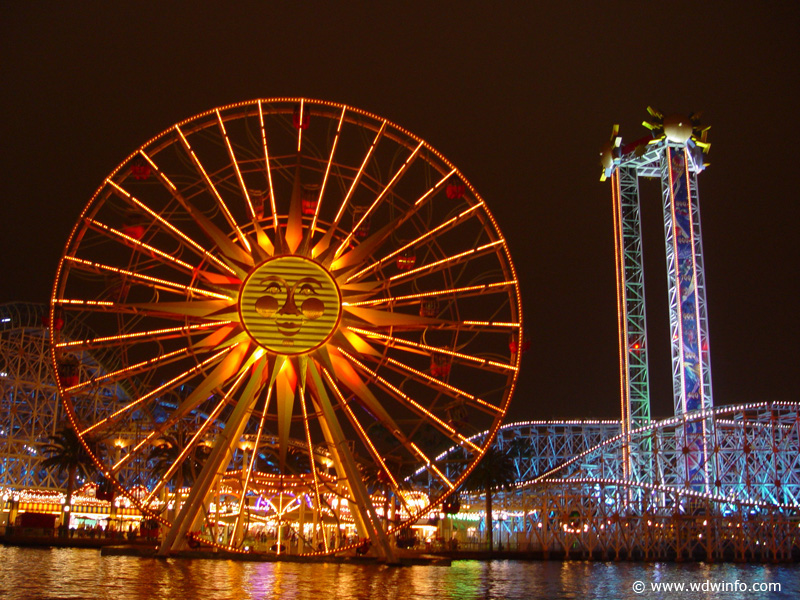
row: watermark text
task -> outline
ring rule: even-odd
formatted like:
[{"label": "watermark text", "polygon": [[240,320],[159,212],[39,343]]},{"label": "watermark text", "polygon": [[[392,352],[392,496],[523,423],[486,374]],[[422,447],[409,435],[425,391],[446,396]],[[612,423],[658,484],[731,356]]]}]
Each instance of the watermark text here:
[{"label": "watermark text", "polygon": [[781,583],[754,582],[750,583],[738,580],[732,581],[722,581],[707,580],[692,582],[651,582],[635,581],[632,585],[633,591],[638,594],[657,592],[678,593],[719,592],[748,592],[757,593],[781,591]]}]

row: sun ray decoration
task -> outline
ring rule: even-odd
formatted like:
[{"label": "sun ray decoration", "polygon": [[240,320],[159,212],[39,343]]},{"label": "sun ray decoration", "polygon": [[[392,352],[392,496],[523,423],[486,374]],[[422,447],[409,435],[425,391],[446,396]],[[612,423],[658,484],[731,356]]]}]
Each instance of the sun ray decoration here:
[{"label": "sun ray decoration", "polygon": [[[388,560],[394,554],[388,537],[434,508],[457,489],[487,449],[507,410],[519,370],[522,319],[518,281],[506,242],[485,203],[457,169],[426,142],[385,119],[352,107],[304,98],[263,99],[220,107],[177,124],[143,145],[106,178],[78,220],[59,263],[50,315],[74,321],[79,334],[68,339],[54,329],[52,348],[61,393],[71,420],[103,475],[126,497],[162,524],[162,555],[200,544],[241,551],[267,536],[276,553],[330,553],[349,547],[341,538],[346,531]],[[90,422],[82,420],[102,381],[114,381],[124,393],[114,412]],[[75,354],[90,351],[104,367],[94,380],[81,381],[69,367]],[[461,448],[460,463],[440,456],[455,443]],[[425,503],[409,503],[409,493],[424,492]]]}]

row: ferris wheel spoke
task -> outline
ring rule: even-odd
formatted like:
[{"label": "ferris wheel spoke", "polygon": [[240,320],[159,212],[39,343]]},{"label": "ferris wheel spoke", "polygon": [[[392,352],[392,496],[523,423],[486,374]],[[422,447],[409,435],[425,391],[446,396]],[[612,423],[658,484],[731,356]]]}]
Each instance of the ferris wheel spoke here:
[{"label": "ferris wheel spoke", "polygon": [[353,265],[357,265],[367,259],[374,252],[390,239],[390,234],[396,229],[396,225],[393,221],[385,225],[377,231],[369,236],[342,257],[332,262],[334,257],[331,253],[323,260],[323,264],[327,265],[332,273],[336,274],[337,280],[343,283],[353,270],[345,270]]},{"label": "ferris wheel spoke", "polygon": [[189,341],[189,347],[194,351],[201,351],[229,347],[248,339],[247,335],[243,330],[240,324],[230,324],[219,327],[201,339]]},{"label": "ferris wheel spoke", "polygon": [[[383,428],[387,431],[404,447],[408,450],[410,441],[399,426],[377,399],[358,374],[339,352],[331,349],[331,356],[335,377],[323,366],[322,371],[325,381],[341,403],[347,404],[342,393],[337,381],[345,385],[359,400],[368,413],[372,415]],[[310,368],[317,370],[316,364],[310,363]],[[372,446],[371,440],[364,440]],[[385,463],[381,457],[381,462],[385,468]],[[401,497],[401,501],[405,507],[405,502]],[[316,380],[312,378],[312,384]]]},{"label": "ferris wheel spoke", "polygon": [[388,544],[383,530],[373,530],[380,527],[374,507],[371,502],[360,472],[352,453],[347,444],[347,439],[322,381],[318,370],[312,368],[308,370],[317,393],[312,396],[323,416],[319,421],[324,437],[333,456],[337,474],[343,479],[344,487],[351,493],[348,499],[353,516],[367,527],[367,532],[370,538],[380,540],[381,545]]},{"label": "ferris wheel spoke", "polygon": [[331,168],[342,129],[343,124],[346,111],[346,107],[343,107],[341,113],[338,123],[337,128],[332,144],[319,192],[318,199],[308,236],[310,243],[316,229],[318,219],[329,177]]},{"label": "ferris wheel spoke", "polygon": [[257,218],[247,186],[245,185],[241,170],[225,127],[219,109],[216,109],[215,112],[217,117],[220,130],[223,136],[231,163],[234,168],[241,193],[244,199],[252,221],[256,221]]},{"label": "ferris wheel spoke", "polygon": [[238,321],[238,315],[235,302],[231,300],[197,300],[181,302],[163,302],[120,304],[116,305],[120,312],[129,312],[162,318],[182,319],[186,317],[207,321],[219,321],[227,323]]},{"label": "ferris wheel spoke", "polygon": [[[110,186],[117,196],[129,202],[135,207],[148,215],[181,244],[195,253],[213,263],[223,270],[235,276],[236,272],[196,241],[176,227],[115,182],[109,178],[105,181]],[[170,192],[174,197],[178,190],[174,186],[158,169],[149,157],[143,151],[139,153],[148,160],[160,177],[171,185]]]},{"label": "ferris wheel spoke", "polygon": [[[164,474],[142,503],[148,506],[160,491],[171,479],[187,457],[197,446],[202,437],[210,430],[213,425],[218,424],[218,420],[224,407],[230,403],[232,394],[237,391],[247,371],[242,371],[232,385],[215,406],[213,410],[205,419],[170,467]],[[185,416],[185,412],[180,413],[176,412],[169,420],[156,429],[136,447],[142,446],[163,433]],[[115,468],[123,466],[118,463]],[[196,401],[191,403],[196,405]]]},{"label": "ferris wheel spoke", "polygon": [[352,229],[334,252],[332,268],[337,270],[337,263],[342,263],[342,266],[347,266],[348,262],[345,257],[337,260],[353,238],[355,234],[370,217],[383,199],[394,187],[396,183],[403,175],[413,162],[424,145],[424,141],[420,141],[416,147],[379,194],[353,227]]},{"label": "ferris wheel spoke", "polygon": [[91,378],[72,386],[68,386],[64,388],[64,393],[73,393],[78,392],[87,388],[92,388],[101,384],[121,381],[128,377],[134,376],[190,356],[193,352],[188,348],[182,348],[174,351],[160,354],[153,358],[147,359],[131,365],[105,373],[96,375]]},{"label": "ferris wheel spoke", "polygon": [[[265,405],[260,418],[255,440],[248,463],[246,466],[246,473],[242,485],[241,497],[239,505],[239,509],[234,526],[234,532],[232,538],[232,543],[238,539],[243,517],[247,505],[246,500],[249,489],[258,452],[267,415],[267,409],[269,404],[271,388],[265,401]],[[312,465],[313,463],[313,455],[312,457]]]},{"label": "ferris wheel spoke", "polygon": [[[397,324],[389,325],[395,332],[406,331],[418,331],[429,330],[463,332],[487,334],[500,334],[507,335],[511,332],[519,329],[520,324],[516,322],[474,321],[470,320],[458,321],[439,319],[435,322],[427,325],[420,321],[416,323],[412,322],[403,325],[398,318]],[[377,327],[383,326],[377,319],[370,324]],[[398,314],[403,315],[403,313],[388,313],[391,314]]]},{"label": "ferris wheel spoke", "polygon": [[221,352],[227,352],[226,356],[218,363],[210,373],[205,374],[204,378],[198,383],[190,393],[173,412],[173,416],[180,417],[187,415],[210,396],[216,388],[221,388],[237,377],[230,391],[224,397],[229,397],[233,390],[237,389],[243,376],[247,373],[250,366],[263,354],[260,350],[250,352],[250,341],[238,343],[222,350]]},{"label": "ferris wheel spoke", "polygon": [[[498,333],[507,334],[510,329],[518,329],[520,323],[495,321],[480,321],[466,320],[458,321],[429,317],[425,317],[401,312],[364,308],[356,306],[347,306],[344,311],[377,328],[391,327],[395,331],[421,331],[426,330],[457,331],[464,331],[482,333]],[[344,325],[358,327],[360,323],[350,318],[345,318],[341,321]]]},{"label": "ferris wheel spoke", "polygon": [[[344,351],[337,347],[328,349],[331,361],[331,366],[335,375],[335,380],[339,381],[353,392],[366,409],[378,419],[389,431],[393,433],[402,431],[396,422],[355,370]],[[332,379],[330,376],[325,379]]]},{"label": "ferris wheel spoke", "polygon": [[377,332],[349,326],[350,330],[387,347],[400,349],[407,352],[418,353],[438,354],[450,356],[472,366],[483,369],[501,372],[515,372],[519,369],[514,365],[453,351],[448,348],[432,346]]},{"label": "ferris wheel spoke", "polygon": [[345,308],[354,307],[377,306],[387,304],[393,306],[400,306],[416,304],[425,299],[435,299],[444,297],[457,298],[463,298],[491,293],[503,293],[517,285],[517,280],[511,280],[495,283],[466,286],[401,295],[362,300],[348,300],[342,303]]},{"label": "ferris wheel spoke", "polygon": [[437,272],[447,268],[452,268],[466,263],[471,260],[496,251],[497,247],[504,244],[504,240],[497,240],[438,260],[407,271],[402,272],[387,278],[386,283],[387,287],[390,287],[401,281],[411,278],[415,278]]},{"label": "ferris wheel spoke", "polygon": [[[203,505],[207,502],[209,493],[223,479],[226,460],[230,458],[231,445],[241,433],[241,429],[263,384],[262,375],[264,363],[254,366],[253,372],[239,398],[233,411],[222,428],[203,467],[177,517],[162,543],[162,548],[172,548],[176,543],[181,544],[193,523],[205,512]],[[210,522],[211,514],[206,512],[205,517],[206,523]]]},{"label": "ferris wheel spoke", "polygon": [[[431,188],[400,218],[389,223],[363,241],[337,260],[333,260],[336,256],[328,257],[326,262],[332,262],[330,269],[340,271],[353,265],[357,265],[370,258],[372,254],[390,240],[392,234],[419,209],[422,201],[430,197],[447,180],[443,179]],[[351,285],[366,273],[374,270],[378,263],[374,263],[353,274],[351,270],[340,276],[340,282]],[[389,257],[395,257],[415,244],[431,236],[433,232],[428,232],[403,247],[390,253]],[[359,224],[353,230],[357,230],[364,221],[363,217]],[[380,262],[381,264],[390,258],[385,257]]]},{"label": "ferris wheel spoke", "polygon": [[113,301],[107,300],[91,300],[77,299],[55,298],[52,303],[64,309],[88,310],[92,312],[108,312],[131,313],[137,312],[132,309],[128,309],[118,308],[119,304]]},{"label": "ferris wheel spoke", "polygon": [[428,457],[425,452],[420,449],[414,442],[409,442],[409,447],[419,460],[420,459],[426,469],[436,478],[446,484],[449,489],[455,489],[455,486],[435,464],[433,460]]},{"label": "ferris wheel spoke", "polygon": [[95,220],[87,217],[86,221],[89,226],[96,231],[103,233],[140,253],[150,257],[166,265],[191,273],[200,267],[197,265],[191,265],[175,257],[110,226]]},{"label": "ferris wheel spoke", "polygon": [[510,330],[519,330],[521,324],[518,322],[488,321],[483,321],[465,320],[460,322],[450,322],[441,327],[441,329],[449,330],[454,329],[474,332],[489,333],[506,333]]},{"label": "ferris wheel spoke", "polygon": [[[440,331],[449,331],[482,334],[497,334],[508,335],[519,328],[521,324],[514,322],[473,321],[469,320],[463,321],[444,321],[428,328],[428,329]],[[416,328],[406,327],[404,331],[412,331]],[[401,330],[396,327],[395,331]],[[420,328],[415,329],[420,331]]]},{"label": "ferris wheel spoke", "polygon": [[441,432],[455,443],[474,452],[479,452],[481,448],[459,433],[451,426],[400,389],[358,360],[344,351],[339,349],[342,354],[361,371],[365,373],[393,397],[419,416],[424,418]]},{"label": "ferris wheel spoke", "polygon": [[178,134],[185,150],[194,163],[196,168],[202,176],[208,190],[216,200],[226,220],[235,233],[237,238],[244,248],[250,251],[250,244],[239,227],[227,205],[194,151],[179,126],[175,124],[175,130]]},{"label": "ferris wheel spoke", "polygon": [[[174,461],[169,470],[162,475],[159,483],[143,501],[143,505],[148,505],[153,496],[157,495],[164,484],[168,482],[177,470],[186,453],[192,450],[199,438],[212,426],[227,401],[224,397],[215,407],[194,435],[184,447],[183,451]],[[112,474],[116,475],[121,469],[133,459],[138,457],[140,453],[166,432],[171,427],[181,421],[180,417],[172,415],[137,443],[128,453],[112,465]]]},{"label": "ferris wheel spoke", "polygon": [[[290,253],[295,255],[303,240],[304,234],[302,210],[302,187],[300,174],[301,166],[301,157],[298,153],[293,181],[288,214],[283,238]],[[302,130],[302,126],[297,129]]]},{"label": "ferris wheel spoke", "polygon": [[[240,352],[231,352],[214,370],[208,377],[200,383],[171,415],[160,426],[156,428],[127,455],[113,467],[117,470],[133,457],[134,452],[140,449],[174,425],[179,422],[198,406],[207,399],[213,388],[221,388],[238,373],[237,377],[209,415],[205,417],[203,423],[168,471],[161,478],[159,482],[142,504],[149,505],[153,498],[172,477],[183,461],[185,456],[197,446],[198,440],[215,424],[224,406],[230,403],[233,395],[237,391],[248,372],[246,368],[240,368],[246,348],[239,348]],[[252,364],[251,360],[246,364]]]},{"label": "ferris wheel spoke", "polygon": [[415,380],[440,390],[455,400],[463,401],[473,407],[493,416],[502,415],[503,412],[501,408],[444,381],[412,367],[398,360],[388,356],[385,360],[390,369],[405,376],[409,376]]},{"label": "ferris wheel spoke", "polygon": [[186,202],[185,207],[187,211],[196,223],[202,228],[204,232],[219,249],[222,255],[220,258],[234,273],[239,279],[243,279],[247,276],[248,269],[254,265],[254,261],[253,256],[250,252],[249,241],[247,252],[230,239],[227,234],[220,229],[200,212]]},{"label": "ferris wheel spoke", "polygon": [[328,371],[324,370],[323,372],[328,385],[333,391],[339,403],[353,428],[357,433],[375,462],[379,465],[381,470],[389,479],[392,484],[394,490],[399,490],[399,485],[391,471],[387,466],[380,453],[375,447],[371,439],[351,408]]},{"label": "ferris wheel spoke", "polygon": [[284,470],[288,446],[290,429],[298,377],[291,360],[285,360],[275,379],[275,397],[278,427],[279,455],[279,463],[281,470]]},{"label": "ferris wheel spoke", "polygon": [[298,156],[301,152],[302,144],[302,134],[304,127],[302,124],[305,122],[306,116],[305,99],[301,98],[299,107],[298,122],[301,125],[296,127],[298,133],[297,146],[297,150]]},{"label": "ferris wheel spoke", "polygon": [[[399,312],[381,310],[351,306],[345,307],[345,312],[376,327],[397,327],[422,329],[429,328],[437,328],[442,322],[441,320],[434,318]],[[344,317],[342,321],[344,325],[349,325],[358,326],[358,322],[351,318]]]},{"label": "ferris wheel spoke", "polygon": [[124,315],[135,315],[139,317],[152,317],[184,321],[187,316],[194,319],[202,318],[205,322],[214,321],[222,321],[229,323],[238,320],[238,314],[233,301],[211,300],[206,301],[202,300],[183,302],[124,303],[111,301],[68,299],[55,299],[54,304],[70,311],[81,310],[93,313],[106,313]]},{"label": "ferris wheel spoke", "polygon": [[[427,230],[419,236],[396,249],[377,261],[366,266],[357,272],[347,277],[346,282],[348,283],[359,280],[370,273],[400,256],[405,252],[409,251],[423,243],[434,236],[441,235],[446,232],[463,223],[465,219],[473,216],[478,209],[482,207],[482,203],[474,205],[435,227]],[[444,178],[441,183],[445,182]]]},{"label": "ferris wheel spoke", "polygon": [[365,170],[386,128],[388,121],[384,120],[381,125],[360,166],[347,192],[344,197],[328,231],[318,243],[312,251],[312,256],[318,256],[328,249],[346,208],[352,195],[358,186]]},{"label": "ferris wheel spoke", "polygon": [[[321,506],[320,483],[320,478],[317,469],[315,457],[314,446],[312,442],[309,419],[309,414],[307,409],[305,391],[301,389],[300,399],[303,417],[304,431],[308,448],[309,464],[312,476],[313,488],[317,507]],[[310,368],[314,368],[312,365]],[[327,542],[324,544],[327,546]]]},{"label": "ferris wheel spoke", "polygon": [[[230,264],[230,260],[252,266],[252,257],[244,250],[238,246],[223,232],[196,208],[186,200],[177,187],[164,172],[160,170],[153,160],[148,157],[156,175],[174,199],[200,228],[203,232],[220,250],[229,260],[225,262],[213,254],[207,254],[207,256],[240,278],[246,274],[246,270]],[[246,247],[250,251],[249,242],[245,239]]]},{"label": "ferris wheel spoke", "polygon": [[113,266],[68,255],[63,258],[77,268],[87,272],[99,274],[105,273],[118,275],[128,281],[132,281],[150,288],[162,291],[227,300],[231,299],[230,295],[203,289],[148,275]]},{"label": "ferris wheel spoke", "polygon": [[351,349],[361,355],[367,355],[379,359],[383,356],[383,352],[370,345],[363,336],[357,334],[346,328],[342,328],[332,339],[332,343],[343,345]]},{"label": "ferris wheel spoke", "polygon": [[270,163],[270,159],[263,113],[262,101],[258,100],[258,107],[261,136],[263,148],[265,164],[265,168],[269,190],[269,195],[273,225],[274,230],[278,231],[278,218],[272,177]]},{"label": "ferris wheel spoke", "polygon": [[201,371],[207,366],[218,360],[225,354],[231,350],[227,348],[218,352],[207,359],[186,370],[168,381],[154,388],[149,392],[130,402],[107,417],[98,421],[92,425],[81,430],[79,434],[83,437],[103,430],[117,422],[119,418],[142,404],[177,385],[187,381]]},{"label": "ferris wheel spoke", "polygon": [[230,322],[213,323],[196,324],[180,327],[156,329],[129,333],[56,343],[55,348],[60,349],[78,349],[89,350],[100,347],[124,345],[131,343],[139,343],[143,341],[163,341],[203,333],[207,330],[219,328]]}]

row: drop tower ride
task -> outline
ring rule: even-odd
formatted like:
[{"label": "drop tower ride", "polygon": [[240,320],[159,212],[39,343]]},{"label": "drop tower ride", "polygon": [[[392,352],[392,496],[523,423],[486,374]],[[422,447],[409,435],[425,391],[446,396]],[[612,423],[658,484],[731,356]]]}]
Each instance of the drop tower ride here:
[{"label": "drop tower ride", "polygon": [[[629,439],[631,431],[649,424],[650,418],[644,277],[642,255],[639,177],[661,178],[668,289],[674,411],[676,417],[713,408],[706,294],[697,175],[706,167],[705,158],[709,145],[706,140],[708,128],[700,128],[699,115],[665,116],[648,106],[651,119],[643,123],[650,131],[650,135],[628,144],[623,144],[617,124],[613,128],[611,138],[601,152],[603,172],[600,180],[610,179],[613,199],[621,393],[621,413],[622,433]],[[683,426],[679,447],[684,458],[682,470],[686,487],[707,487],[713,484],[712,467],[709,459],[711,423],[704,420]],[[655,475],[647,466],[650,448],[630,448],[624,461],[629,475],[638,480],[651,480]]]}]

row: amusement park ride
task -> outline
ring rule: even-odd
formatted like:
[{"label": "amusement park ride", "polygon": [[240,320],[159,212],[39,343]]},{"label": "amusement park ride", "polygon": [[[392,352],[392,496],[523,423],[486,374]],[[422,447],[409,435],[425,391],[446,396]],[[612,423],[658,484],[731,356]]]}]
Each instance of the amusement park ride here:
[{"label": "amusement park ride", "polygon": [[[516,548],[591,557],[790,559],[800,547],[797,513],[800,496],[800,422],[797,404],[764,403],[713,408],[697,181],[709,145],[696,117],[666,118],[651,108],[650,136],[626,146],[615,129],[602,154],[603,176],[612,186],[620,342],[621,420],[502,424],[515,386],[525,341],[517,276],[504,238],[484,201],[458,170],[426,142],[385,119],[345,105],[299,98],[259,100],[221,107],[179,123],[144,144],[108,176],[78,218],[59,265],[48,315],[28,305],[2,306],[2,465],[0,483],[9,490],[58,487],[56,476],[37,467],[38,453],[63,410],[110,492],[161,528],[160,554],[169,555],[200,546],[252,552],[254,536],[270,536],[269,552],[314,555],[356,550],[395,560],[396,540],[427,517],[474,499],[459,490],[491,445],[511,455],[518,475],[515,488],[504,493],[496,538]],[[650,417],[638,178],[661,178],[668,268],[675,416],[659,422]]]}]

